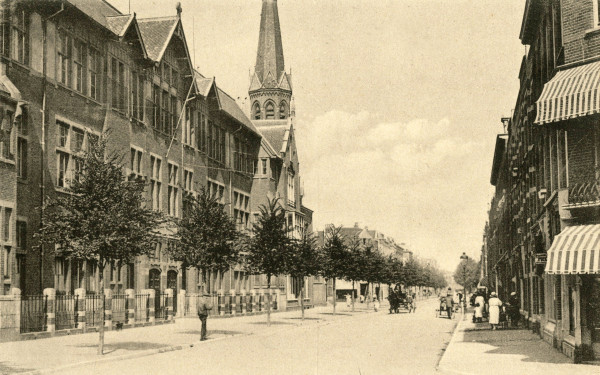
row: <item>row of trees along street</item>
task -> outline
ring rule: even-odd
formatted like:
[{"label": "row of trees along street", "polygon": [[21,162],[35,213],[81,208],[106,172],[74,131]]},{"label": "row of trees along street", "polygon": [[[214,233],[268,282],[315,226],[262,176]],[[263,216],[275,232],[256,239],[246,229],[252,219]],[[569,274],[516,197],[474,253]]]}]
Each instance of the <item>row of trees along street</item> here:
[{"label": "row of trees along street", "polygon": [[[267,204],[260,207],[260,213],[250,232],[237,231],[235,223],[218,200],[203,188],[195,195],[187,194],[183,197],[183,218],[168,217],[152,208],[145,200],[147,183],[143,178],[125,176],[122,155],[107,152],[108,132],[96,142],[91,142],[82,156],[79,171],[71,178],[64,194],[46,198],[42,211],[42,225],[36,236],[45,250],[66,260],[89,260],[97,263],[99,271],[97,291],[104,291],[103,271],[108,264],[126,264],[139,256],[148,255],[153,251],[155,242],[168,232],[177,239],[177,245],[166,248],[171,258],[182,263],[182,268],[193,266],[202,271],[211,270],[225,271],[237,265],[252,274],[265,274],[269,290],[272,277],[287,274],[301,281],[300,296],[304,295],[304,278],[311,276],[320,276],[332,281],[335,297],[335,279],[344,279],[354,283],[362,280],[380,284],[443,288],[446,284],[441,271],[414,260],[404,263],[393,256],[386,257],[355,239],[344,238],[339,228],[331,226],[326,229],[322,246],[317,246],[317,241],[312,233],[304,233],[300,239],[293,238],[285,218],[285,212],[277,199],[269,200]],[[103,355],[104,327],[100,323],[98,353]],[[267,324],[270,325],[271,294],[267,293]],[[304,298],[300,298],[302,315],[304,319]],[[337,306],[333,297],[333,313]]]}]

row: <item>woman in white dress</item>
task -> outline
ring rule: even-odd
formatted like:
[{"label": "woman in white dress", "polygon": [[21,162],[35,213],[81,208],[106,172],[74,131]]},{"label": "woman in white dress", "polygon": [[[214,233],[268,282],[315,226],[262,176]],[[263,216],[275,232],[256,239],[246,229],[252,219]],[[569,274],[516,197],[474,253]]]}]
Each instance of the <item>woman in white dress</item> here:
[{"label": "woman in white dress", "polygon": [[478,294],[474,301],[475,307],[475,317],[477,322],[481,322],[483,317],[483,311],[485,307],[485,299],[482,294]]},{"label": "woman in white dress", "polygon": [[502,301],[498,298],[496,293],[492,291],[490,298],[488,302],[489,306],[489,321],[492,330],[496,330],[498,323],[499,325],[500,308],[502,305]]}]

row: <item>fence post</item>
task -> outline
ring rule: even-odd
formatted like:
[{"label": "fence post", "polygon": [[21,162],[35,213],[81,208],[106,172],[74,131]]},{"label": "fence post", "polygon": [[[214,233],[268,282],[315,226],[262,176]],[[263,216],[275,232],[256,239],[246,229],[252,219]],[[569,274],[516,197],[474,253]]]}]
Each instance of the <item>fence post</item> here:
[{"label": "fence post", "polygon": [[[273,311],[278,310],[278,306],[279,308],[277,301],[278,294],[276,289],[272,289],[269,291],[271,295],[271,310]],[[300,296],[300,298],[303,298],[303,296]]]},{"label": "fence post", "polygon": [[105,306],[104,315],[104,325],[107,330],[110,330],[112,327],[112,290],[110,289],[104,289],[104,308]]},{"label": "fence post", "polygon": [[147,289],[143,292],[149,295],[148,298],[149,313],[148,314],[148,320],[153,326],[155,323],[155,305],[156,291],[153,289]]},{"label": "fence post", "polygon": [[86,328],[86,290],[83,288],[79,288],[74,290],[77,301],[77,318],[78,316],[77,324],[77,328],[82,329],[84,332]]},{"label": "fence post", "polygon": [[173,318],[173,289],[167,288],[169,289],[165,289],[165,299],[166,297],[165,304],[165,316],[167,321],[172,320]]},{"label": "fence post", "polygon": [[186,290],[180,290],[178,299],[177,300],[177,317],[182,318],[185,316],[186,296]]},{"label": "fence post", "polygon": [[225,298],[223,289],[218,291],[219,310],[219,315],[225,315]]},{"label": "fence post", "polygon": [[55,316],[56,318],[55,312],[56,302],[55,304],[56,298],[56,290],[53,288],[47,288],[43,290],[43,295],[46,299],[46,332],[55,332]]},{"label": "fence post", "polygon": [[247,305],[246,296],[246,292],[245,290],[241,290],[240,292],[241,308],[242,313],[244,316],[247,312]]},{"label": "fence post", "polygon": [[257,299],[256,290],[254,289],[252,290],[251,291],[251,297],[252,301],[251,303],[252,313],[255,313],[257,310]]},{"label": "fence post", "polygon": [[132,325],[130,326],[135,326],[135,308],[136,304],[135,297],[135,293],[134,289],[127,289],[125,290],[126,298],[127,324]]},{"label": "fence post", "polygon": [[11,294],[13,298],[14,307],[14,327],[15,333],[17,336],[20,334],[21,316],[21,290],[18,288],[12,288],[11,290]]},{"label": "fence post", "polygon": [[264,311],[266,308],[266,303],[265,294],[263,289],[260,289],[259,293],[260,305],[260,311]]},{"label": "fence post", "polygon": [[237,298],[236,291],[233,289],[231,289],[230,292],[230,304],[231,314],[232,316],[236,315],[237,303]]}]

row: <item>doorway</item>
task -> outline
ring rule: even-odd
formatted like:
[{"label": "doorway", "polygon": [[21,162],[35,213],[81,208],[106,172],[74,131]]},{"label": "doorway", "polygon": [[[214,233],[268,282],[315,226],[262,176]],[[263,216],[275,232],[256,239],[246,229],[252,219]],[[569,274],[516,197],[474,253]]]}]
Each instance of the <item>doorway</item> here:
[{"label": "doorway", "polygon": [[172,289],[173,295],[173,313],[177,313],[177,298],[178,294],[177,285],[177,271],[173,270],[169,270],[167,273],[167,288]]}]

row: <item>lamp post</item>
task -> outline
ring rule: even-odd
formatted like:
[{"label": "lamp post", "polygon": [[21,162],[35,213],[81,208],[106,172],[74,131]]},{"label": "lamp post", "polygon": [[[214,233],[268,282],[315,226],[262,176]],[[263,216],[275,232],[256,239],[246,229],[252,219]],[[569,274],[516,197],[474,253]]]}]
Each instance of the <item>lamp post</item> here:
[{"label": "lamp post", "polygon": [[464,282],[463,289],[464,294],[463,299],[463,320],[466,320],[466,309],[467,287],[466,274],[467,262],[469,258],[466,254],[464,251],[460,257],[461,261],[463,264],[463,284]]}]

